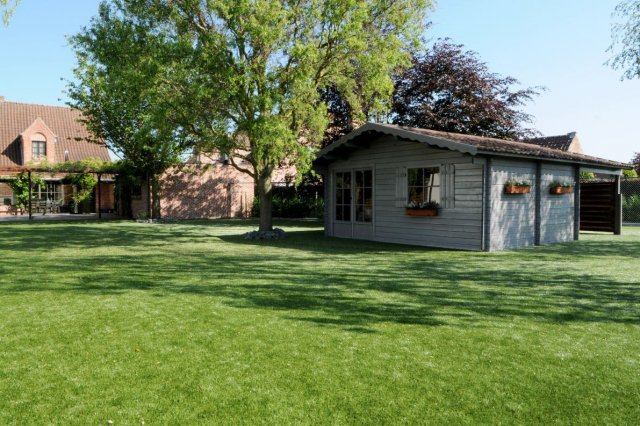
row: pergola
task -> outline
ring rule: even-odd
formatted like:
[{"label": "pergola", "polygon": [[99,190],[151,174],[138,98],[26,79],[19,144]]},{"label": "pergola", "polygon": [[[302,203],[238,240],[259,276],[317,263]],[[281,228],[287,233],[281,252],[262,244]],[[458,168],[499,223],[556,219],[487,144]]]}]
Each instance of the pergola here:
[{"label": "pergola", "polygon": [[102,203],[101,184],[103,175],[114,175],[120,173],[120,167],[118,163],[110,163],[106,162],[95,166],[91,166],[84,162],[71,162],[67,163],[59,163],[49,166],[8,166],[0,167],[0,181],[10,181],[11,177],[1,176],[6,173],[17,174],[27,172],[29,190],[28,205],[28,210],[29,220],[33,220],[32,191],[32,173],[68,174],[94,174],[97,178],[97,200],[98,204],[97,208],[98,218],[102,218],[101,207]]}]

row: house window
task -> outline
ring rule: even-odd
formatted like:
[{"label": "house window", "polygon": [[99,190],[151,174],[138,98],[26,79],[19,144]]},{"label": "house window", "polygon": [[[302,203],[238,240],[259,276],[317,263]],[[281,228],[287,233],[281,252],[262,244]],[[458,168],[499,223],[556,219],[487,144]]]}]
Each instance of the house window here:
[{"label": "house window", "polygon": [[439,167],[433,167],[429,168],[411,168],[407,170],[408,198],[408,202],[422,203],[423,202],[434,201],[440,203],[441,201],[441,184]]},{"label": "house window", "polygon": [[372,212],[373,196],[373,183],[372,170],[355,170],[355,218],[356,222],[371,222],[373,216]]},{"label": "house window", "polygon": [[46,139],[44,135],[38,134],[32,135],[32,159],[36,160],[46,158]]},{"label": "house window", "polygon": [[35,201],[59,201],[64,198],[63,191],[63,186],[60,184],[51,182],[47,182],[41,186],[34,186],[32,190],[32,199]]},{"label": "house window", "polygon": [[352,200],[351,185],[351,172],[337,172],[335,176],[336,177],[335,192],[336,196],[335,217],[335,221],[351,221],[351,204]]}]

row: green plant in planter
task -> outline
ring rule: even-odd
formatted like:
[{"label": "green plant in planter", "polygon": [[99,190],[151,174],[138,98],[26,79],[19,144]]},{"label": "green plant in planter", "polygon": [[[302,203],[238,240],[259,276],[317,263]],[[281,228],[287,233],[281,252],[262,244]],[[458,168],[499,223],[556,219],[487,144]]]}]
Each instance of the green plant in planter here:
[{"label": "green plant in planter", "polygon": [[530,180],[515,178],[511,178],[513,179],[510,179],[505,182],[505,186],[524,187],[529,187],[532,185]]},{"label": "green plant in planter", "polygon": [[[29,202],[29,181],[28,172],[21,172],[13,179],[7,182],[14,194],[16,202],[16,207],[21,208],[26,208]],[[32,173],[31,178],[32,189],[38,187],[46,185],[44,181],[39,175]]]},{"label": "green plant in planter", "polygon": [[412,202],[408,203],[405,207],[406,209],[419,210],[431,210],[438,209],[440,206],[438,202],[434,201],[427,201],[425,202]]},{"label": "green plant in planter", "polygon": [[90,210],[88,202],[91,198],[93,189],[97,183],[97,179],[92,174],[84,173],[68,175],[65,180],[65,181],[75,186],[77,190],[71,197],[75,208],[78,208],[80,212],[84,213]]},{"label": "green plant in planter", "polygon": [[573,187],[573,182],[566,180],[555,180],[551,182],[550,187],[555,188],[559,188],[557,187],[564,188],[569,188]]}]

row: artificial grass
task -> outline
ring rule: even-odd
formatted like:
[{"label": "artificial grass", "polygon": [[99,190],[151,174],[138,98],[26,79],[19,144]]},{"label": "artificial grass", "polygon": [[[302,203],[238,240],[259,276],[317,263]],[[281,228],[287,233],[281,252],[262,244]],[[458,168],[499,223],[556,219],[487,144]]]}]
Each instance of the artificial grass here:
[{"label": "artificial grass", "polygon": [[324,238],[317,222],[293,221],[279,224],[291,233],[286,240],[249,242],[239,236],[255,224],[237,220],[153,225],[128,222],[1,224],[0,234],[0,424],[146,424],[637,424],[640,414],[640,294],[639,290],[640,228],[624,228],[624,236],[585,235],[580,242],[489,254],[441,250]]}]

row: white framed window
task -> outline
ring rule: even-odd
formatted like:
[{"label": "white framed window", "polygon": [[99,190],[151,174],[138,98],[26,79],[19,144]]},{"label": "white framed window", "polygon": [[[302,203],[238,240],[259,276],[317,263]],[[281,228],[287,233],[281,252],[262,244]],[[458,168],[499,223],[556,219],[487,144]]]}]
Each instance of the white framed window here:
[{"label": "white framed window", "polygon": [[349,222],[369,223],[373,222],[373,171],[370,167],[345,171],[336,172],[334,185],[335,205],[334,217],[336,221]]},{"label": "white framed window", "polygon": [[46,145],[47,141],[45,136],[39,133],[35,133],[31,138],[32,144],[32,159],[35,160],[46,158]]},{"label": "white framed window", "polygon": [[372,222],[373,216],[373,174],[371,169],[354,170],[355,178],[355,222]]},{"label": "white framed window", "polygon": [[335,177],[335,221],[342,221],[351,222],[351,206],[352,202],[351,181],[351,171],[346,172],[336,172]]},{"label": "white framed window", "polygon": [[432,201],[442,203],[441,184],[441,180],[440,167],[422,167],[420,168],[407,168],[407,203],[422,203]]}]

